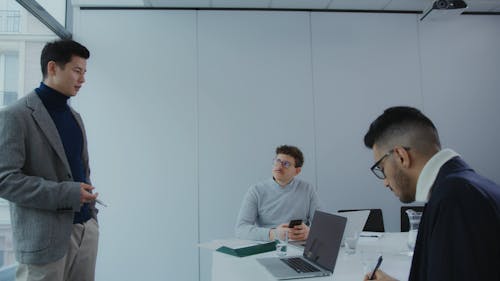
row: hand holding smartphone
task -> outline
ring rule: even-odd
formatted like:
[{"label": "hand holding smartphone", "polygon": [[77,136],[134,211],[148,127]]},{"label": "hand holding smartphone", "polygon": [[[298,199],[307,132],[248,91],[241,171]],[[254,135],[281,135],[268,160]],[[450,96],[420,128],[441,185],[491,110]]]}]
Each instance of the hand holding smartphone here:
[{"label": "hand holding smartphone", "polygon": [[288,226],[289,228],[293,228],[298,225],[301,225],[302,224],[302,220],[300,219],[293,219],[295,220],[291,220]]}]

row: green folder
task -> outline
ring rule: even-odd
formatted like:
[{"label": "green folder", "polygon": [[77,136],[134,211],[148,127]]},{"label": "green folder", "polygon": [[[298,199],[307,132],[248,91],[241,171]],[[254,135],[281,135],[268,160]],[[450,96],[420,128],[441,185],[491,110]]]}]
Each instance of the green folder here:
[{"label": "green folder", "polygon": [[272,251],[276,250],[276,242],[272,241],[274,242],[263,243],[265,244],[259,244],[251,246],[239,248],[234,249],[226,246],[223,246],[217,249],[216,251],[239,257],[244,257],[256,254]]}]

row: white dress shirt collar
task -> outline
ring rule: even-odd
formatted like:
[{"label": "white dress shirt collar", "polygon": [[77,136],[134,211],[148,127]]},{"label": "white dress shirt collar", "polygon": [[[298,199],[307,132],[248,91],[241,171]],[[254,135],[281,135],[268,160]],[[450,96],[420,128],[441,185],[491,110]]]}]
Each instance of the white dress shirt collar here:
[{"label": "white dress shirt collar", "polygon": [[419,176],[417,183],[416,190],[415,201],[425,203],[429,200],[431,188],[441,168],[446,162],[455,157],[460,155],[454,151],[450,149],[443,149],[437,153],[426,163]]}]

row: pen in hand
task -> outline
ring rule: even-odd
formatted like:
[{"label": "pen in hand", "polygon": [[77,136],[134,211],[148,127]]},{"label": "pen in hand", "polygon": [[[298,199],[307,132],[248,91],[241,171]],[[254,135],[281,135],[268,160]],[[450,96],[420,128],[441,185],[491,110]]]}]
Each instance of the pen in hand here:
[{"label": "pen in hand", "polygon": [[379,256],[377,263],[375,267],[368,280],[373,280],[373,279],[375,276],[376,271],[378,270],[381,264],[383,259],[382,256]]},{"label": "pen in hand", "polygon": [[97,198],[95,198],[94,201],[98,204],[99,204],[104,207],[108,207],[108,205],[104,203],[104,202]]},{"label": "pen in hand", "polygon": [[107,207],[109,206],[100,200],[99,199],[95,199],[95,202],[103,206],[103,207]]},{"label": "pen in hand", "polygon": [[80,183],[81,192],[84,192],[82,193],[81,194],[81,203],[83,203],[91,201],[95,201],[96,203],[101,205],[105,207],[108,207],[108,205],[104,203],[104,202],[97,198],[98,194],[99,193],[92,193],[92,190],[96,188],[86,183]]}]

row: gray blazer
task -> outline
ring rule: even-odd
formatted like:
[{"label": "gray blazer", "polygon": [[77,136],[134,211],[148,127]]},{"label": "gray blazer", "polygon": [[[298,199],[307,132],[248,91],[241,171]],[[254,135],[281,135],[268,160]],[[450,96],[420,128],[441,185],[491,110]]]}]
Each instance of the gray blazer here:
[{"label": "gray blazer", "polygon": [[[54,123],[42,102],[35,92],[32,92],[0,111],[0,197],[10,201],[10,211],[15,251],[18,262],[26,264],[46,264],[62,258],[66,253],[70,242],[74,213],[80,210],[80,184],[73,181],[71,170],[58,132]],[[79,114],[71,109],[81,129],[84,137],[83,144],[83,158],[87,182],[90,183],[86,134]],[[91,207],[92,216],[96,218],[95,202]]]}]

